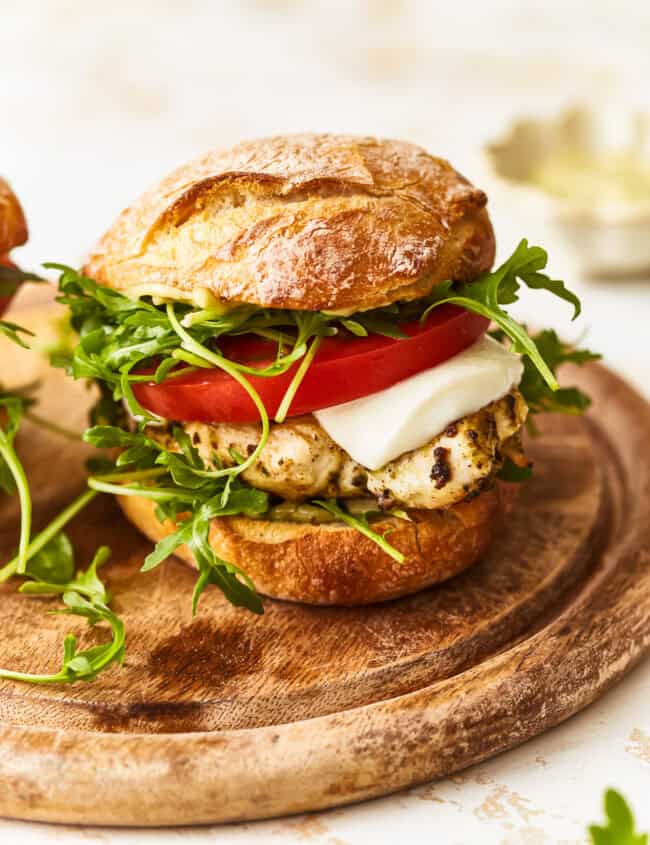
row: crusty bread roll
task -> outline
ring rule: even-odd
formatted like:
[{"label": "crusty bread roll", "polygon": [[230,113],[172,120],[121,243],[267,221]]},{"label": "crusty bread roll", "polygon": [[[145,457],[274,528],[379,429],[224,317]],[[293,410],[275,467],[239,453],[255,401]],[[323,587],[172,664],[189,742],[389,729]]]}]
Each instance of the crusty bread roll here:
[{"label": "crusty bread roll", "polygon": [[175,171],[122,214],[89,258],[85,271],[99,283],[137,295],[149,292],[178,299],[186,298],[204,305],[207,291],[220,300],[299,310],[362,310],[423,296],[438,282],[452,278],[458,281],[471,280],[492,266],[495,249],[494,234],[485,207],[487,197],[445,162],[406,142],[333,135],[301,135],[265,139],[241,144],[229,150],[210,153]]},{"label": "crusty bread roll", "polygon": [[[239,566],[250,576],[259,592],[271,597],[318,605],[362,605],[410,594],[456,575],[480,559],[501,525],[501,517],[508,512],[518,491],[518,485],[499,483],[473,499],[444,510],[410,512],[411,522],[390,517],[372,526],[379,532],[391,531],[388,537],[391,544],[405,555],[405,563],[398,564],[375,544],[352,528],[339,524],[315,526],[284,522],[272,522],[239,517],[216,518],[212,523],[210,537],[213,548],[222,558]],[[171,521],[161,524],[155,516],[155,503],[139,497],[122,497],[117,499],[127,517],[152,541],[157,542],[175,529]],[[183,545],[175,553],[185,561],[193,564],[192,552]]]},{"label": "crusty bread roll", "polygon": [[0,256],[7,253],[12,249],[25,243],[28,236],[27,224],[21,207],[15,195],[5,180],[0,177]]}]

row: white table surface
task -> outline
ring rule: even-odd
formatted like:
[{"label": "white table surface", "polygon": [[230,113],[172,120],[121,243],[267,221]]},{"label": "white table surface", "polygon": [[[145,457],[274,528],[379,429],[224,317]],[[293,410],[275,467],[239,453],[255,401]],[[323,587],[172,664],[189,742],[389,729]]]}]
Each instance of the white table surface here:
[{"label": "white table surface", "polygon": [[[171,167],[207,148],[258,135],[303,130],[345,131],[408,138],[448,157],[471,178],[479,179],[478,150],[516,114],[550,113],[565,104],[580,101],[650,105],[650,6],[644,2],[560,2],[466,2],[462,5],[390,0],[369,3],[250,0],[234,3],[158,1],[100,3],[89,0],[3,0],[0,27],[0,171],[10,177],[28,212],[33,236],[18,258],[27,267],[48,259],[75,263],[121,207]],[[448,780],[362,805],[294,819],[220,827],[149,832],[83,829],[0,821],[1,843],[191,843],[308,842],[317,845],[361,845],[365,843],[575,843],[585,841],[585,824],[599,818],[601,795],[607,784],[623,789],[635,806],[640,823],[650,830],[650,664],[646,661],[616,688],[579,716],[520,748]],[[567,309],[538,294],[524,299],[519,313],[538,324],[549,323],[573,338],[588,329],[590,344],[650,395],[650,283],[592,284],[582,280],[559,244],[547,241],[545,228],[494,196],[491,208],[503,256],[525,235],[548,247],[554,274],[564,277],[583,296],[585,317],[569,328]]]}]

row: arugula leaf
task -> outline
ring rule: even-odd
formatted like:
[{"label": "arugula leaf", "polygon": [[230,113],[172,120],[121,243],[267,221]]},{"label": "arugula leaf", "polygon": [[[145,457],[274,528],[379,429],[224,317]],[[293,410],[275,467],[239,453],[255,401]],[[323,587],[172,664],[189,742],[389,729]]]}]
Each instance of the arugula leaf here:
[{"label": "arugula leaf", "polygon": [[21,512],[21,524],[17,560],[17,572],[24,573],[28,557],[28,548],[30,539],[32,515],[32,504],[28,481],[23,467],[14,447],[14,442],[24,410],[23,401],[17,397],[0,398],[0,408],[4,407],[7,417],[7,424],[5,428],[0,428],[0,485],[9,493],[17,492],[19,497]]},{"label": "arugula leaf", "polygon": [[546,251],[539,246],[529,246],[526,239],[522,239],[509,259],[494,271],[482,274],[478,279],[463,286],[464,291],[470,296],[474,296],[497,308],[502,304],[512,304],[518,300],[518,292],[520,288],[519,279],[532,289],[545,289],[574,306],[573,320],[579,316],[581,309],[580,301],[577,296],[567,289],[562,281],[552,279],[541,272],[546,266],[548,258]]},{"label": "arugula leaf", "polygon": [[[41,556],[50,546],[57,545],[57,559],[54,569],[55,578],[47,578],[47,571],[43,573],[46,577],[42,577],[37,567],[35,572],[34,562],[38,556],[28,566],[27,575],[34,579],[23,583],[19,589],[20,593],[33,595],[38,594],[65,594],[73,591],[83,596],[93,603],[109,604],[109,597],[105,587],[97,573],[97,569],[107,561],[110,555],[109,547],[100,547],[87,570],[78,572],[75,576],[73,568],[72,574],[66,581],[62,580],[64,574],[60,566],[62,558],[67,561],[72,548],[65,534],[61,533],[54,538],[42,551]],[[65,538],[65,542],[61,543],[61,538]]]},{"label": "arugula leaf", "polygon": [[236,606],[243,606],[258,614],[263,613],[263,607],[250,578],[238,567],[220,558],[211,546],[209,536],[210,520],[218,516],[227,515],[227,510],[216,507],[214,503],[207,502],[184,520],[176,531],[157,544],[154,550],[145,560],[142,571],[149,571],[157,566],[170,556],[182,544],[186,544],[192,551],[199,570],[199,577],[196,583],[192,601],[192,613],[196,613],[199,597],[209,584],[216,585],[230,602]]},{"label": "arugula leaf", "polygon": [[179,426],[173,426],[172,435],[182,454],[189,465],[195,469],[205,469],[198,450],[194,445],[188,434]]},{"label": "arugula leaf", "polygon": [[200,574],[195,586],[192,602],[192,611],[195,615],[200,596],[209,584],[215,584],[234,606],[242,606],[257,614],[264,613],[263,606],[256,592],[252,581],[244,572],[235,565],[224,560],[218,556],[210,544],[209,533],[210,521],[216,516],[221,515],[211,502],[207,502],[191,517],[192,533],[188,544],[194,555]]},{"label": "arugula leaf", "polygon": [[607,789],[604,798],[604,805],[606,820],[606,826],[592,825],[588,828],[593,845],[648,845],[648,834],[640,834],[635,832],[635,823],[631,809],[621,794],[613,789]]},{"label": "arugula leaf", "polygon": [[156,452],[161,448],[155,441],[148,438],[140,432],[131,432],[115,426],[99,425],[91,428],[86,431],[83,436],[84,441],[98,448],[131,448],[135,446],[150,450]]},{"label": "arugula leaf", "polygon": [[158,502],[160,522],[168,518],[177,523],[176,531],[159,542],[144,562],[143,571],[149,571],[162,563],[182,544],[188,544],[194,555],[200,572],[193,597],[193,612],[203,590],[210,584],[215,584],[234,605],[246,607],[258,614],[264,610],[249,578],[236,566],[220,558],[211,547],[209,540],[209,527],[212,519],[237,514],[256,516],[266,513],[269,507],[268,494],[244,484],[233,472],[213,471],[207,469],[198,452],[185,432],[175,427],[172,432],[180,451],[167,451],[141,431],[132,432],[103,426],[90,429],[83,438],[96,446],[123,449],[110,471],[90,478],[88,482],[92,489],[123,495],[138,495]]},{"label": "arugula leaf", "polygon": [[345,523],[373,541],[385,552],[397,562],[401,564],[404,562],[404,555],[388,543],[384,536],[372,530],[368,523],[367,517],[363,514],[353,515],[341,508],[335,499],[329,499],[323,500],[312,500],[312,504],[322,508],[334,516],[339,521]]},{"label": "arugula leaf", "polygon": [[61,531],[45,544],[27,563],[25,574],[36,582],[47,582],[58,585],[66,584],[74,577],[74,550],[70,541],[66,534]]},{"label": "arugula leaf", "polygon": [[188,544],[192,538],[193,528],[193,524],[191,520],[187,519],[172,533],[157,543],[153,551],[146,558],[140,571],[147,572],[155,568],[173,555],[177,548],[181,545]]},{"label": "arugula leaf", "polygon": [[0,678],[35,684],[55,684],[94,680],[100,672],[115,662],[122,663],[124,658],[125,642],[125,629],[123,621],[108,607],[108,594],[97,574],[97,568],[111,555],[108,547],[100,547],[86,572],[79,572],[74,579],[66,584],[56,584],[37,581],[24,583],[19,592],[33,594],[62,593],[65,609],[53,612],[83,616],[91,626],[104,622],[110,626],[112,636],[109,642],[82,650],[78,649],[76,637],[70,633],[64,640],[62,667],[58,672],[50,674],[25,673],[12,670],[0,669]]},{"label": "arugula leaf", "polygon": [[433,308],[446,303],[458,305],[492,320],[511,341],[513,351],[525,356],[535,368],[552,391],[556,391],[559,387],[557,380],[534,341],[523,327],[507,314],[501,306],[516,303],[522,282],[531,289],[545,289],[574,306],[573,320],[580,314],[580,302],[576,295],[567,289],[562,281],[554,280],[540,272],[547,264],[547,253],[539,247],[530,247],[524,238],[511,257],[495,271],[484,273],[474,281],[460,285],[452,291],[452,281],[437,285],[429,298],[431,303],[422,315],[422,319],[426,318]]},{"label": "arugula leaf", "polygon": [[53,580],[65,580],[73,567],[73,556],[71,547],[67,538],[58,534],[65,524],[97,494],[92,491],[87,491],[61,513],[42,531],[31,540],[32,504],[28,480],[15,449],[14,442],[21,420],[32,401],[26,393],[24,396],[0,396],[0,407],[5,409],[7,420],[6,428],[0,427],[0,487],[10,493],[17,492],[20,500],[21,516],[20,534],[17,554],[0,569],[0,583],[17,574],[37,575],[41,577],[46,572],[56,575]]},{"label": "arugula leaf", "polygon": [[[591,399],[577,387],[561,388],[555,391],[551,390],[538,371],[531,364],[530,359],[524,357],[524,372],[519,388],[527,402],[532,413],[557,412],[572,414],[582,414],[590,404]],[[601,356],[586,349],[580,349],[560,340],[554,330],[544,330],[535,335],[535,342],[539,351],[551,371],[555,374],[562,364],[571,362],[580,365],[593,361],[599,360]]]},{"label": "arugula leaf", "polygon": [[[61,512],[41,531],[30,541],[25,552],[26,566],[27,571],[30,562],[42,550],[59,534],[68,522],[82,510],[97,496],[97,492],[93,490],[86,490],[81,494]],[[25,574],[25,571],[19,571],[20,554],[13,557],[7,564],[0,568],[0,584],[17,574]],[[69,564],[65,561],[60,561],[59,566],[64,567]],[[50,545],[50,555],[54,548]]]},{"label": "arugula leaf", "polygon": [[15,323],[7,321],[0,320],[0,333],[16,344],[26,349],[30,347],[28,345],[20,336],[21,334],[33,336],[33,332]]},{"label": "arugula leaf", "polygon": [[[536,434],[534,415],[544,412],[572,414],[581,414],[587,409],[591,402],[590,398],[577,387],[561,388],[552,390],[529,358],[523,357],[524,371],[519,388],[529,408],[527,426],[531,433]],[[580,349],[561,341],[553,330],[544,330],[533,336],[539,351],[554,376],[563,363],[570,362],[580,365],[600,359],[601,356],[584,349]],[[498,474],[498,478],[504,481],[518,483],[528,480],[532,474],[532,468],[516,464],[507,456]],[[504,332],[497,330],[489,333],[498,341],[504,341]]]},{"label": "arugula leaf", "polygon": [[[562,413],[576,415],[582,414],[591,404],[590,397],[577,387],[561,387],[556,390],[550,388],[537,369],[528,358],[523,358],[524,370],[519,388],[529,407],[527,426],[531,432],[535,433],[534,415],[541,413]],[[580,365],[593,361],[600,360],[601,356],[586,349],[581,349],[560,340],[554,330],[544,330],[533,336],[540,353],[554,376],[562,364],[569,363]],[[503,341],[505,336],[499,329],[490,333],[497,341]]]},{"label": "arugula leaf", "polygon": [[503,464],[500,469],[497,476],[500,480],[511,483],[521,483],[530,479],[532,475],[532,466],[521,466],[517,464],[508,457],[506,457]]}]

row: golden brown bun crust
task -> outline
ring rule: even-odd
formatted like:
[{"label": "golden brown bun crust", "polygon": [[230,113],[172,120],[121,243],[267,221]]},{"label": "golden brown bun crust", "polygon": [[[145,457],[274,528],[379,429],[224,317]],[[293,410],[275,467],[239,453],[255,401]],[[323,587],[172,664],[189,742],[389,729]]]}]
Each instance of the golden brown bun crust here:
[{"label": "golden brown bun crust", "polygon": [[15,195],[5,180],[0,177],[0,256],[7,253],[12,249],[25,243],[28,236],[27,224],[21,207]]},{"label": "golden brown bun crust", "polygon": [[452,278],[463,282],[492,267],[495,249],[494,235],[485,207],[487,198],[446,162],[409,143],[369,138],[327,135],[302,135],[264,139],[241,144],[229,150],[212,152],[178,169],[124,212],[100,242],[86,264],[86,273],[102,284],[136,294],[141,284],[169,287],[171,295],[190,297],[195,289],[207,289],[222,301],[246,302],[267,307],[311,310],[364,309],[423,296],[438,282]]},{"label": "golden brown bun crust", "polygon": [[[389,518],[375,526],[379,532],[391,528],[390,543],[405,555],[405,562],[399,565],[375,544],[352,528],[328,525],[318,527],[232,517],[213,520],[210,537],[213,547],[222,558],[238,565],[251,577],[259,592],[271,597],[321,605],[356,605],[372,603],[410,594],[454,576],[479,560],[502,525],[500,517],[510,509],[517,492],[517,484],[500,484],[468,502],[462,502],[447,510],[411,512],[412,522]],[[139,497],[123,497],[118,500],[126,516],[147,536],[156,543],[175,528],[170,522],[162,526],[155,517],[155,504]],[[186,562],[193,564],[191,551],[183,545],[175,553]]]}]

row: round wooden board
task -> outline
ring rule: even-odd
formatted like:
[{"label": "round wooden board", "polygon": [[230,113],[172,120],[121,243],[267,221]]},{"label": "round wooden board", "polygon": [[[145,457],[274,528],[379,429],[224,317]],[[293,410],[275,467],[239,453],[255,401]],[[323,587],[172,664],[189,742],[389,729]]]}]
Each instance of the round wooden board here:
[{"label": "round wooden board", "polygon": [[[650,408],[630,387],[602,366],[565,374],[585,387],[596,400],[587,419],[547,418],[529,450],[535,461],[535,474],[497,544],[482,563],[452,581],[413,597],[362,609],[313,608],[265,599],[265,616],[258,618],[229,606],[215,589],[204,595],[196,618],[189,615],[194,572],[174,559],[148,575],[137,572],[150,545],[128,525],[111,499],[102,497],[70,527],[83,566],[100,543],[112,546],[114,559],[105,569],[115,606],[127,623],[127,655],[124,667],[113,667],[91,684],[42,688],[3,682],[0,686],[0,814],[19,818],[84,824],[181,825],[266,817],[332,806],[386,793],[455,771],[513,746],[567,718],[593,700],[637,661],[650,643],[650,455],[647,449]],[[84,644],[104,639],[106,631],[85,629],[69,617],[47,615],[53,600],[19,597],[15,583],[3,584],[1,666],[29,671],[58,669],[64,633],[75,629]],[[82,487],[86,448],[26,424],[19,445],[35,491],[37,521],[44,521]],[[81,429],[91,394],[59,373],[47,370],[43,357],[1,344],[0,359],[13,384],[41,375],[40,412]],[[0,541],[5,557],[15,539],[18,515],[14,501],[0,503]],[[53,311],[40,309],[16,315],[44,337]]]}]

